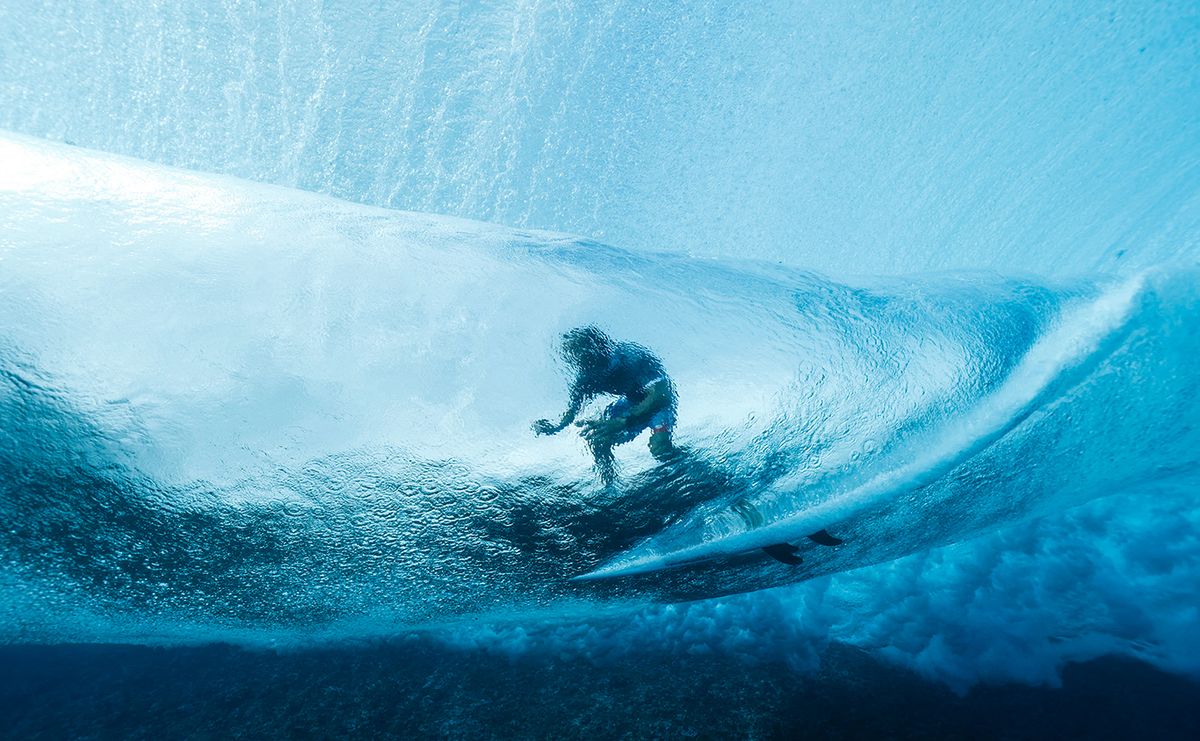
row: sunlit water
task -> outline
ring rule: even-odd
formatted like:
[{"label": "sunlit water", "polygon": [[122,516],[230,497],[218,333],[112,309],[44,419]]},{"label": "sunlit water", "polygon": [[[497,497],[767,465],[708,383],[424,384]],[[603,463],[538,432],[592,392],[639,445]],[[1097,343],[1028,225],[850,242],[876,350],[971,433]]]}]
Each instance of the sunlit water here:
[{"label": "sunlit water", "polygon": [[[165,7],[88,3],[0,6],[0,125],[67,145],[9,134],[0,138],[0,465],[3,471],[2,641],[232,641],[255,644],[364,638],[431,626],[453,644],[602,651],[651,643],[787,654],[803,665],[830,638],[862,646],[957,684],[991,676],[1046,681],[1064,659],[1131,651],[1169,669],[1200,671],[1195,584],[1199,583],[1197,237],[1200,215],[1197,17],[1186,7],[980,10],[885,7],[540,5],[505,11],[428,3],[371,13],[307,4]],[[558,334],[586,322],[655,350],[680,392],[679,461],[658,466],[641,440],[621,448],[618,485],[601,487],[577,437],[534,438],[529,422],[562,411],[568,377],[555,361]],[[803,565],[782,565],[757,550],[778,540],[802,544]],[[177,164],[323,194],[165,168]],[[833,548],[803,541],[822,527],[846,541]]]}]

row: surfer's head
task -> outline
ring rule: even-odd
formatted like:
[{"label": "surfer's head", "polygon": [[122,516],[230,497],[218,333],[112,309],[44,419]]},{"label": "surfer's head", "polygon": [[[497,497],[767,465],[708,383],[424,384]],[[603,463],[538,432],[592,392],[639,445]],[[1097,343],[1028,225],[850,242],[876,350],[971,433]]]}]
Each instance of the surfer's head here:
[{"label": "surfer's head", "polygon": [[613,341],[602,331],[593,325],[589,325],[582,327],[574,328],[564,333],[562,337],[562,351],[565,358],[570,361],[584,367],[606,364],[611,356],[614,346]]}]

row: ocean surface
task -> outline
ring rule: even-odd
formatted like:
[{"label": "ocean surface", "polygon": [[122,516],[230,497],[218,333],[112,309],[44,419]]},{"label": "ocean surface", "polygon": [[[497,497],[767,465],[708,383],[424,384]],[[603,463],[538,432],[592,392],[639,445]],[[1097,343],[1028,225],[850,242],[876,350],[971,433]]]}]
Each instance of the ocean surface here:
[{"label": "ocean surface", "polygon": [[[1200,17],[1194,3],[1031,4],[611,2],[16,2],[0,5],[0,707],[0,736],[19,738],[307,737],[1194,738],[1200,731]],[[655,354],[679,396],[674,459],[655,460],[643,436],[616,449],[618,477],[604,483],[576,430],[537,437],[530,424],[565,409],[572,372],[558,348],[563,332],[589,324]],[[795,558],[775,559],[762,549],[782,543]]]}]

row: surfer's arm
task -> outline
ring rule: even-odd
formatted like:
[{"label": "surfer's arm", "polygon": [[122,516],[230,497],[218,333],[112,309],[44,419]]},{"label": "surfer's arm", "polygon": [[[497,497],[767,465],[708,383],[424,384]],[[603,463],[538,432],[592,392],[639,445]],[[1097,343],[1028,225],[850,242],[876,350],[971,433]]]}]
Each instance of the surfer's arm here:
[{"label": "surfer's arm", "polygon": [[646,394],[644,398],[636,404],[632,406],[625,416],[625,426],[634,425],[646,422],[665,406],[670,403],[670,384],[666,378],[661,377],[644,387]]},{"label": "surfer's arm", "polygon": [[642,387],[646,395],[623,415],[609,418],[577,423],[585,428],[583,435],[590,440],[606,441],[623,430],[637,428],[645,423],[666,405],[670,403],[670,384],[665,378],[659,378]]},{"label": "surfer's arm", "polygon": [[535,433],[544,435],[555,434],[561,431],[573,422],[581,410],[588,397],[580,385],[576,384],[572,386],[568,408],[564,413],[560,421],[556,424],[547,419],[541,419],[536,421],[533,426]]}]

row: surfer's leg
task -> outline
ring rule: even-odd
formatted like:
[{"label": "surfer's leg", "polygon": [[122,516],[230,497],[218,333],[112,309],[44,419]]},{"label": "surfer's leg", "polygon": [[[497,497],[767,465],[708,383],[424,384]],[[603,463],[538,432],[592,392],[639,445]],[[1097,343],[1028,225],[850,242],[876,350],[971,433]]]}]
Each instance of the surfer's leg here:
[{"label": "surfer's leg", "polygon": [[653,457],[660,462],[667,462],[674,459],[678,454],[678,450],[674,445],[671,439],[671,434],[669,430],[654,432],[649,439],[649,448]]},{"label": "surfer's leg", "polygon": [[612,451],[612,445],[608,443],[589,441],[589,445],[592,453],[596,470],[605,485],[612,485],[616,479],[616,461]]},{"label": "surfer's leg", "polygon": [[672,432],[675,421],[673,409],[669,406],[656,413],[647,423],[652,433],[649,442],[649,448],[654,458],[660,462],[666,462],[672,460],[679,454],[672,441]]}]

